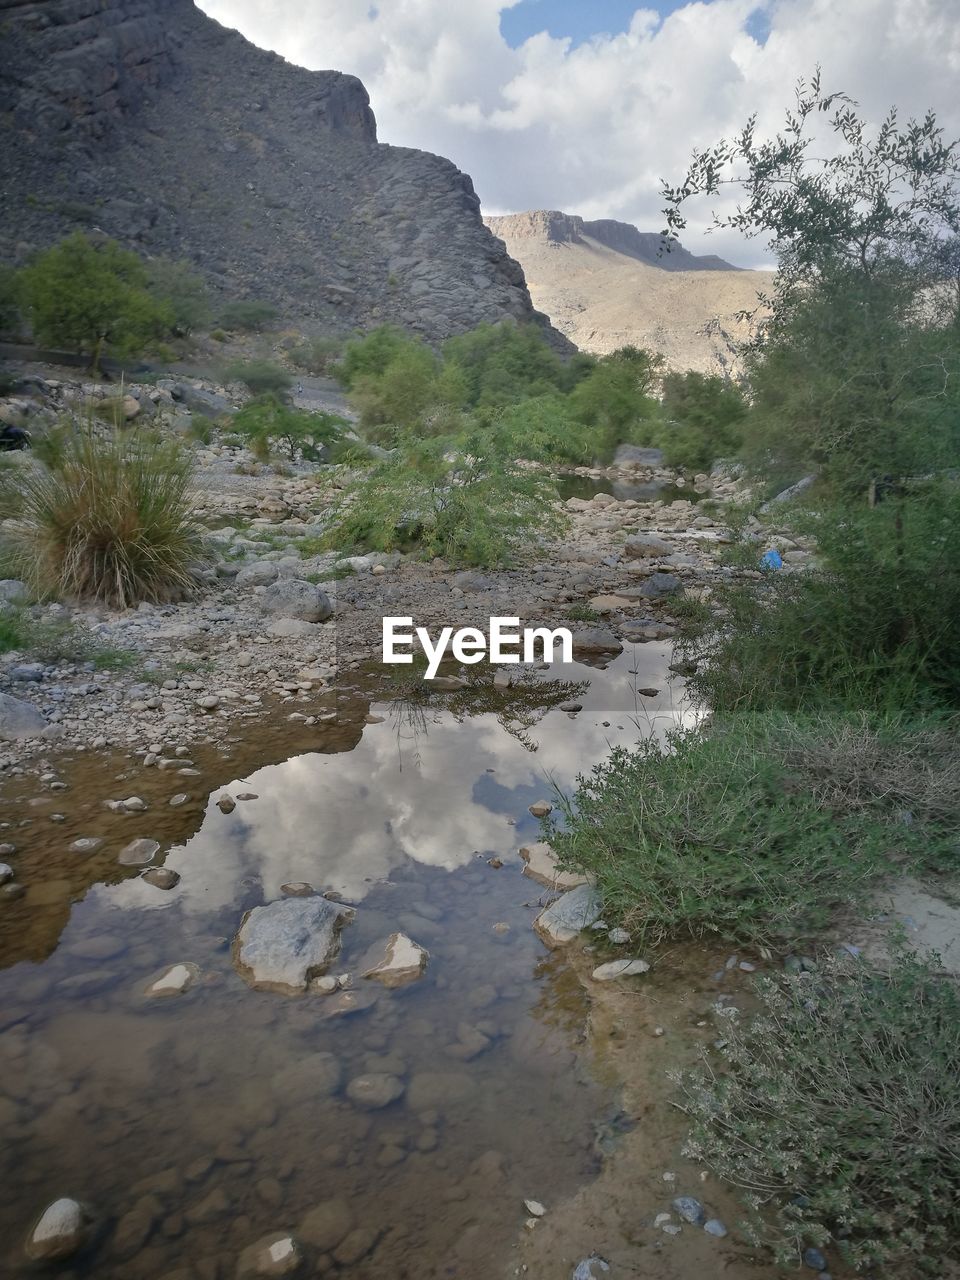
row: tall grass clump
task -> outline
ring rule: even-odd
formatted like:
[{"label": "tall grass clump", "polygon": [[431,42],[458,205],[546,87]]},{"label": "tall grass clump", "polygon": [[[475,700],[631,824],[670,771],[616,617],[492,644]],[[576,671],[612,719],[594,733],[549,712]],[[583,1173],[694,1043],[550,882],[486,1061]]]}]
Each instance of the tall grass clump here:
[{"label": "tall grass clump", "polygon": [[202,537],[191,518],[191,463],[176,447],[153,437],[116,433],[101,435],[86,428],[66,442],[55,468],[39,468],[23,477],[21,507],[15,524],[5,535],[10,558],[21,578],[39,595],[53,595],[100,601],[118,609],[144,601],[159,602],[183,597],[195,584],[194,566],[203,556]]},{"label": "tall grass clump", "polygon": [[858,1270],[881,1267],[906,1275],[943,1276],[950,1262],[960,1262],[960,1090],[960,991],[929,962],[900,956],[885,972],[835,960],[813,973],[762,978],[757,984],[761,1011],[744,1022],[733,1008],[723,1011],[721,1062],[707,1056],[699,1069],[680,1076],[682,1106],[694,1123],[686,1153],[705,1162],[720,1177],[744,1190],[749,1213],[747,1232],[753,1242],[773,1247],[781,1263],[795,1263],[804,1246],[834,1244],[845,1262]]},{"label": "tall grass clump", "polygon": [[828,924],[840,908],[862,902],[864,893],[894,867],[910,862],[945,870],[960,865],[956,837],[960,808],[949,796],[960,775],[960,751],[955,744],[956,720],[834,711],[804,717],[782,713],[748,714],[671,735],[665,748],[648,738],[632,750],[620,748],[579,782],[574,796],[561,800],[566,830],[551,832],[551,840],[564,864],[592,874],[608,911],[643,942],[713,935],[731,943],[777,945],[803,940]]}]

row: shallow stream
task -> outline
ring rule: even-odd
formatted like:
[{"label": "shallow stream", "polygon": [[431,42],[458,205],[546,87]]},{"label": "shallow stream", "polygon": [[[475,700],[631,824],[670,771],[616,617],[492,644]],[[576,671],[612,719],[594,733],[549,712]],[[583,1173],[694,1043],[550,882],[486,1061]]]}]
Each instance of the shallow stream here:
[{"label": "shallow stream", "polygon": [[[97,1223],[86,1249],[57,1270],[75,1280],[216,1280],[234,1275],[241,1250],[273,1230],[305,1236],[306,1274],[485,1278],[505,1274],[530,1199],[553,1205],[595,1173],[618,1119],[618,1100],[585,1035],[586,997],[562,950],[548,951],[531,926],[538,908],[553,896],[523,875],[517,848],[540,837],[527,807],[641,734],[664,732],[686,714],[680,690],[667,684],[668,646],[650,643],[626,652],[604,671],[580,665],[524,673],[518,687],[501,696],[485,686],[452,695],[404,698],[384,672],[369,672],[303,710],[338,709],[337,721],[309,727],[279,717],[221,752],[197,753],[195,765],[143,770],[126,758],[78,757],[58,774],[67,788],[23,784],[0,805],[25,895],[0,910],[0,1267],[25,1276],[23,1240],[46,1203],[68,1194],[91,1206]],[[290,996],[250,988],[234,968],[230,946],[246,911],[280,896],[295,881],[340,895],[358,910],[329,972],[351,976],[352,1012],[339,994]],[[386,990],[359,977],[358,962],[371,945],[400,929],[430,952],[425,975],[402,990]],[[181,874],[178,885],[163,892],[116,862],[121,848],[137,836],[160,842],[155,862]],[[369,1072],[398,1078],[402,1096],[372,1111],[350,1100],[349,1081]],[[196,966],[198,978],[183,995],[150,999],[144,991],[165,969],[180,963]],[[148,802],[144,814],[111,814],[104,801],[135,794]],[[81,836],[104,841],[93,854],[68,851]],[[215,804],[225,791],[238,800],[229,814]],[[575,715],[558,706],[571,698],[583,705]]]}]

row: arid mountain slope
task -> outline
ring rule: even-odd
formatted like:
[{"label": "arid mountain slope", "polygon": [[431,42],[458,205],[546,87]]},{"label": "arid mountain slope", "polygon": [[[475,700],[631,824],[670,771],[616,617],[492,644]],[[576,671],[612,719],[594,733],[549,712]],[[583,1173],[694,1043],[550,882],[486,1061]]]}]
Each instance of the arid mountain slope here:
[{"label": "arid mountain slope", "polygon": [[629,343],[655,349],[675,368],[717,373],[732,366],[732,343],[747,336],[749,325],[736,319],[738,311],[755,309],[758,292],[771,289],[773,273],[741,270],[714,256],[700,258],[679,247],[659,257],[660,236],[613,220],[588,221],[556,211],[535,211],[485,219],[487,225],[521,264],[535,305],[547,314],[555,326],[582,349],[602,354]]},{"label": "arid mountain slope", "polygon": [[396,321],[438,339],[486,320],[534,316],[522,271],[484,226],[471,181],[450,162],[431,154],[379,144],[366,90],[356,78],[334,71],[310,72],[289,64],[208,18],[190,0],[0,0],[3,53],[0,69],[0,261],[17,262],[75,228],[98,228],[143,253],[188,258],[223,297],[264,297],[319,330]]}]

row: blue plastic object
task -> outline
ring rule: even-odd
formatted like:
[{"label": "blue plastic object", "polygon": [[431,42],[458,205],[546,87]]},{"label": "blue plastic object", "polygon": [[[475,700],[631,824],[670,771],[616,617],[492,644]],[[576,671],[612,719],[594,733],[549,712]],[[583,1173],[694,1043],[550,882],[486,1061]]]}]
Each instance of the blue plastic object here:
[{"label": "blue plastic object", "polygon": [[761,558],[760,565],[761,569],[778,570],[783,567],[783,560],[779,553],[776,549],[772,548],[767,550]]}]

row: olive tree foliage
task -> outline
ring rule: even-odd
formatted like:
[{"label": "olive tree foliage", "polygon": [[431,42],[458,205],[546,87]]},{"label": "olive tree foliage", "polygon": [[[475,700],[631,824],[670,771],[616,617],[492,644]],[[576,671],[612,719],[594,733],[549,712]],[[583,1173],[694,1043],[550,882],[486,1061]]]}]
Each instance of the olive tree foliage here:
[{"label": "olive tree foliage", "polygon": [[823,92],[818,71],[809,85],[801,81],[781,132],[771,138],[759,139],[754,116],[737,136],[695,153],[679,186],[664,185],[667,240],[685,228],[688,201],[736,189],[740,198],[732,210],[714,214],[712,226],[767,238],[779,268],[772,295],[758,297],[764,314],[744,352],[753,408],[744,430],[746,454],[757,470],[784,482],[814,468],[838,494],[872,492],[879,482],[956,465],[960,458],[960,351],[957,290],[949,288],[960,226],[960,142],[947,140],[933,113],[902,124],[894,108],[875,129],[866,124],[846,94]]}]

